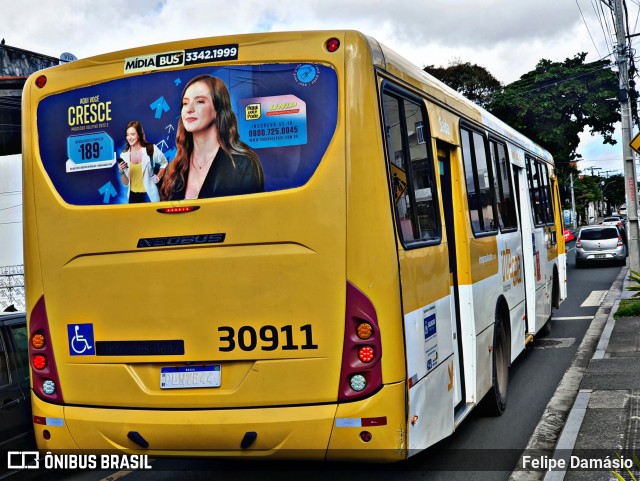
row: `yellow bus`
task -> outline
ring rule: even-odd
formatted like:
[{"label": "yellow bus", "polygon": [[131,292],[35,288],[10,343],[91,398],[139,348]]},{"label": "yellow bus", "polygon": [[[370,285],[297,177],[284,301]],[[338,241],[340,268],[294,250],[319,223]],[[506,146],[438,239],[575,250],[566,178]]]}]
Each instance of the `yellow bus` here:
[{"label": "yellow bus", "polygon": [[352,30],[253,34],[182,41],[105,54],[41,71],[28,79],[23,96],[24,252],[35,433],[39,449],[116,450],[160,456],[222,456],[393,461],[405,459],[451,434],[473,408],[481,404],[498,415],[506,408],[509,367],[535,335],[548,329],[552,310],[566,297],[566,258],[553,158],[540,147],[370,37]]}]

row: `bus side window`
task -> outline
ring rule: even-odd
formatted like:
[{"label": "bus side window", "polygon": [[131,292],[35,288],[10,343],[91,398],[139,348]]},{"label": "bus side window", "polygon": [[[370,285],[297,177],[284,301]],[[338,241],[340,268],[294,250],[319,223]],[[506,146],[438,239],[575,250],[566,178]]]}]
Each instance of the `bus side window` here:
[{"label": "bus side window", "polygon": [[534,224],[537,226],[542,226],[545,222],[545,217],[543,205],[544,195],[541,190],[541,181],[540,170],[535,159],[532,157],[527,156],[526,159],[527,174],[530,193],[530,199],[534,216]]},{"label": "bus side window", "polygon": [[540,162],[539,167],[541,172],[542,182],[542,188],[544,195],[544,212],[546,219],[546,225],[554,225],[554,220],[553,205],[547,167],[544,163]]},{"label": "bus side window", "polygon": [[495,220],[495,204],[492,186],[494,182],[493,176],[488,159],[486,144],[484,136],[477,132],[461,128],[462,148],[470,218],[471,223],[474,233],[478,234],[495,233],[497,229],[497,224]]},{"label": "bus side window", "polygon": [[387,150],[399,232],[405,244],[439,240],[440,234],[436,208],[437,202],[434,175],[433,161],[427,140],[430,138],[425,128],[428,124],[426,112],[420,104],[406,98],[386,92],[383,95],[383,107]]},{"label": "bus side window", "polygon": [[502,231],[513,230],[517,229],[517,217],[515,203],[511,181],[510,164],[506,147],[502,142],[490,139],[490,148],[491,158],[495,181],[494,185],[499,225]]}]

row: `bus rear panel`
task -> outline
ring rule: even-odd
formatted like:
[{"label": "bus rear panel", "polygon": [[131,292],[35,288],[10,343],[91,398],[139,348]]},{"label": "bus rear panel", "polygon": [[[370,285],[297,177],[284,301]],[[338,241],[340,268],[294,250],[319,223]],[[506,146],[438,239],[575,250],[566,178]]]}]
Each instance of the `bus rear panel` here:
[{"label": "bus rear panel", "polygon": [[[328,450],[337,458],[365,447],[393,460],[404,457],[404,368],[382,370],[381,356],[403,346],[385,346],[384,319],[380,320],[366,287],[350,282],[347,270],[347,178],[344,81],[349,50],[328,51],[327,39],[348,45],[347,36],[364,45],[362,36],[318,34],[285,34],[275,41],[260,36],[192,41],[116,53],[43,71],[44,85],[34,76],[25,88],[25,154],[25,212],[30,330],[42,336],[44,347],[32,348],[32,355],[45,357],[46,367],[33,370],[33,402],[39,448],[144,450],[153,455],[271,455],[324,459]],[[177,157],[176,137],[184,85],[199,74],[220,78],[228,88],[240,139],[256,153],[265,176],[262,192],[185,200],[161,200],[134,204],[117,168],[126,146],[126,126],[134,119],[143,125],[146,138],[171,164]],[[360,323],[372,331],[365,339],[357,337]],[[400,334],[401,324],[386,336],[395,342]],[[365,430],[374,434],[365,441],[359,434]],[[350,68],[361,69],[362,57]]]}]

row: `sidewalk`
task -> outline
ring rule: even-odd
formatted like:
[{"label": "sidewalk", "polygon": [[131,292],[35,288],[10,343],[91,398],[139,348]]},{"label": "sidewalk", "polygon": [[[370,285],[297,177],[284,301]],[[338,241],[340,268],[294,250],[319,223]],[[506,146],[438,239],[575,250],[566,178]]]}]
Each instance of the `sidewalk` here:
[{"label": "sidewalk", "polygon": [[[630,297],[634,294],[624,289],[628,283],[628,267],[624,267],[597,312],[570,367],[565,374],[533,434],[516,470],[511,474],[510,481],[597,481],[618,480],[612,471],[622,474],[625,480],[632,479],[624,468],[608,469],[614,461],[618,462],[616,453],[621,455],[636,477],[640,481],[640,470],[631,459],[634,454],[640,458],[640,317],[614,319],[620,299]],[[543,463],[534,467],[533,462]]]}]

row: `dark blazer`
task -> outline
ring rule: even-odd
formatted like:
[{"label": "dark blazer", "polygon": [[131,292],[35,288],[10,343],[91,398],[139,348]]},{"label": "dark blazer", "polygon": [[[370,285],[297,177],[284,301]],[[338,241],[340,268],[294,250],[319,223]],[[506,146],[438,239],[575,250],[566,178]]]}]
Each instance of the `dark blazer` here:
[{"label": "dark blazer", "polygon": [[[200,190],[198,198],[207,198],[264,192],[264,186],[261,166],[256,164],[248,157],[241,155],[235,155],[232,162],[224,150],[220,148],[212,164]],[[177,185],[172,194],[170,200],[184,200],[186,188],[186,181],[184,185]]]}]

